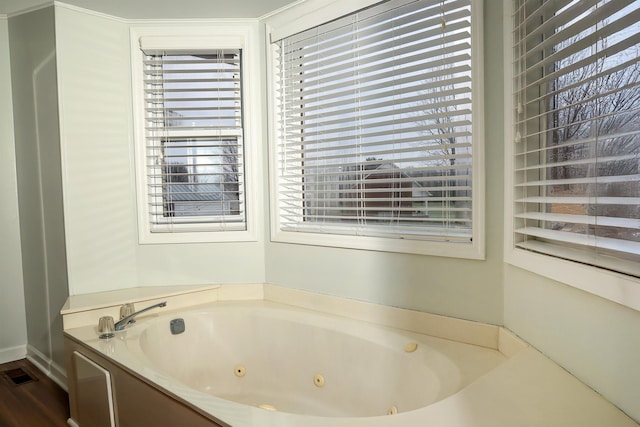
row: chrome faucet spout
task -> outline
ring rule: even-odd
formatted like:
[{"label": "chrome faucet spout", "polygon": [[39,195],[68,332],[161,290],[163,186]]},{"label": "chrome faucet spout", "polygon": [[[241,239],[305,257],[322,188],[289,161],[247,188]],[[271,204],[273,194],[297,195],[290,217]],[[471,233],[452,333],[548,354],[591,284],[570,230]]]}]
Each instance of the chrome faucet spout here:
[{"label": "chrome faucet spout", "polygon": [[128,324],[132,322],[134,318],[143,313],[149,310],[160,307],[166,307],[166,301],[164,302],[158,303],[133,313],[123,318],[115,323],[115,330],[120,331],[124,329]]}]

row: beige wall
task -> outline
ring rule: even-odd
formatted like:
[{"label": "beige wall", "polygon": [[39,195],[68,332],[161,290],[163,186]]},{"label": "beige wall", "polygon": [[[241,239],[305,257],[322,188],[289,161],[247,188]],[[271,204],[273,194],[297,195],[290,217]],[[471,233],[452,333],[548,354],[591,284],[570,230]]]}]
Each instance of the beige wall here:
[{"label": "beige wall", "polygon": [[10,57],[16,155],[17,183],[22,261],[29,355],[47,370],[51,370],[54,378],[61,378],[64,368],[62,330],[62,321],[59,312],[68,295],[62,205],[62,196],[57,103],[53,6],[9,18]]},{"label": "beige wall", "polygon": [[486,131],[485,135],[486,155],[486,260],[480,261],[427,256],[318,247],[266,242],[267,282],[311,291],[452,316],[496,324],[502,324],[502,267],[503,187],[502,183],[503,155],[502,80],[501,76],[502,44],[500,1],[486,1],[485,6],[485,99]]},{"label": "beige wall", "polygon": [[640,423],[640,366],[638,362],[640,351],[640,312],[628,308],[566,285],[511,266],[506,265],[504,290],[505,296],[505,325],[626,412]]},{"label": "beige wall", "polygon": [[[129,34],[130,23],[58,5],[56,9],[57,45],[61,115],[61,140],[63,156],[66,232],[69,273],[69,291],[73,295],[147,285],[180,285],[226,283],[264,283],[264,255],[262,234],[256,242],[143,245],[138,244],[135,186]],[[259,215],[265,210],[259,205]],[[262,171],[259,163],[253,166]],[[259,145],[264,141],[251,141]]]},{"label": "beige wall", "polygon": [[8,19],[0,18],[0,198],[1,202],[0,207],[0,290],[2,294],[0,301],[0,333],[0,363],[22,358],[26,353],[27,336],[23,281],[17,194],[15,147],[13,131],[13,117],[9,49]]}]

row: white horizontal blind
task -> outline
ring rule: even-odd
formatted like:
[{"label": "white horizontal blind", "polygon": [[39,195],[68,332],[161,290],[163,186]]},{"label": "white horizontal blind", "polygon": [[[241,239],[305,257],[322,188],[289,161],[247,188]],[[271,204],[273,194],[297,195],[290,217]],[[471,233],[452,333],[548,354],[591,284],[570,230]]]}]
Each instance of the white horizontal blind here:
[{"label": "white horizontal blind", "polygon": [[513,63],[515,159],[515,241],[517,247],[544,253],[638,276],[640,272],[640,141],[640,0],[514,0]]},{"label": "white horizontal blind", "polygon": [[394,1],[382,3],[274,42],[277,59],[277,79],[280,226],[282,230],[459,242],[470,242],[472,234],[472,151],[471,0],[440,0]]},{"label": "white horizontal blind", "polygon": [[151,231],[194,231],[194,227],[208,225],[208,228],[246,230],[243,173],[243,137],[241,71],[241,49],[226,49],[195,53],[155,52],[144,55],[144,70],[146,141],[146,175]]}]

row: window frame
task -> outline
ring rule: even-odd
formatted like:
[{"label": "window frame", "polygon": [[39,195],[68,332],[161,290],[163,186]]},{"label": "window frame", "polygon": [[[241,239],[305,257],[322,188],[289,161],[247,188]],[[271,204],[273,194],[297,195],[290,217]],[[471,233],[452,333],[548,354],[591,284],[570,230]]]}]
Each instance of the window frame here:
[{"label": "window frame", "polygon": [[380,2],[380,0],[360,0],[349,2],[333,0],[320,0],[298,4],[272,16],[265,21],[266,33],[268,94],[269,107],[269,167],[271,240],[277,242],[354,249],[417,254],[472,259],[485,259],[484,182],[484,102],[483,89],[484,79],[482,23],[482,3],[473,2],[471,22],[472,26],[472,135],[473,143],[472,166],[472,240],[467,243],[412,239],[411,236],[382,237],[339,234],[326,234],[309,231],[300,232],[283,230],[280,221],[279,175],[278,170],[279,142],[277,138],[278,106],[275,92],[277,59],[270,40],[278,40],[316,26],[320,23],[336,19]]},{"label": "window frame", "polygon": [[[206,26],[195,25],[186,27],[182,25],[150,26],[131,27],[130,32],[134,136],[133,139],[134,165],[136,180],[136,195],[138,238],[139,244],[160,244],[257,241],[256,218],[255,210],[258,203],[256,188],[258,149],[260,123],[259,116],[255,111],[260,102],[258,32],[257,25],[250,23],[220,22],[215,21]],[[246,227],[240,230],[232,221],[227,228],[222,223],[188,224],[166,224],[161,231],[152,231],[147,191],[145,119],[145,112],[143,72],[143,60],[145,55],[140,46],[140,37],[145,37],[160,48],[187,53],[210,50],[218,48],[242,49],[243,63],[241,78],[242,82],[243,147],[245,219]]]},{"label": "window frame", "polygon": [[516,247],[515,234],[515,176],[514,121],[513,81],[511,77],[513,73],[513,56],[511,35],[513,31],[512,0],[503,0],[504,16],[503,26],[504,84],[504,149],[505,155],[504,204],[504,261],[508,264],[606,299],[636,310],[640,310],[640,279],[629,275],[545,254],[533,252]]}]

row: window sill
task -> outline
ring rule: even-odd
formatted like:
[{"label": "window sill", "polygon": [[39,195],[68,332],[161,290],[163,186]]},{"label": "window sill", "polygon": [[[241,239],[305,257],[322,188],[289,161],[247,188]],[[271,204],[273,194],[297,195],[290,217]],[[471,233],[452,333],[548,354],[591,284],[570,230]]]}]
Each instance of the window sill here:
[{"label": "window sill", "polygon": [[257,242],[258,240],[254,232],[244,230],[242,231],[200,231],[178,232],[165,232],[157,233],[143,232],[139,233],[139,244],[143,245],[152,244],[176,244],[199,243],[220,243],[243,242]]},{"label": "window sill", "polygon": [[509,264],[587,292],[636,310],[640,311],[640,279],[595,267],[542,254],[535,253],[520,249],[513,249],[505,253],[505,261]]},{"label": "window sill", "polygon": [[485,260],[484,248],[480,238],[474,239],[473,243],[445,242],[377,237],[325,234],[302,232],[296,232],[273,230],[271,240],[274,242],[340,248],[359,250],[426,255],[466,259]]}]

